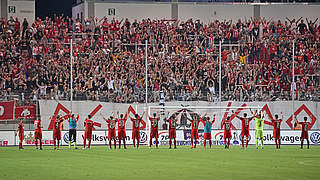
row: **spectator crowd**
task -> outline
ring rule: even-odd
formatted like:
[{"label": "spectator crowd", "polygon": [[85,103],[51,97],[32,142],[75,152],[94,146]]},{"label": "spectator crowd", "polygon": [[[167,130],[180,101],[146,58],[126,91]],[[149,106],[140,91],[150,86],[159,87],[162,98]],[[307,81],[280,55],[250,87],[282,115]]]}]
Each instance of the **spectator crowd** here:
[{"label": "spectator crowd", "polygon": [[[294,98],[298,100],[319,100],[320,68],[320,26],[317,20],[299,19],[288,19],[284,21],[261,18],[239,20],[235,22],[214,20],[209,23],[204,23],[199,20],[190,19],[186,21],[145,19],[139,21],[135,20],[131,22],[127,19],[120,20],[103,18],[90,18],[83,20],[78,19],[74,21],[69,17],[61,15],[43,19],[38,18],[33,22],[22,21],[12,18],[0,20],[0,75],[1,79],[0,97],[5,98],[17,94],[21,100],[35,101],[39,99],[70,99],[70,66],[71,52],[70,43],[72,38],[72,48],[73,100],[97,100],[121,103],[144,102],[145,95],[146,41],[148,45],[147,52],[148,75],[147,82],[149,102],[159,102],[160,92],[164,92],[166,101],[176,100],[187,101],[197,100],[216,101],[218,97],[219,83],[219,42],[222,43],[221,57],[222,71],[221,87],[223,100],[248,101],[265,101],[288,100],[292,98],[290,90],[294,90]],[[294,63],[295,83],[292,83],[292,70],[293,40],[295,44]]]}]

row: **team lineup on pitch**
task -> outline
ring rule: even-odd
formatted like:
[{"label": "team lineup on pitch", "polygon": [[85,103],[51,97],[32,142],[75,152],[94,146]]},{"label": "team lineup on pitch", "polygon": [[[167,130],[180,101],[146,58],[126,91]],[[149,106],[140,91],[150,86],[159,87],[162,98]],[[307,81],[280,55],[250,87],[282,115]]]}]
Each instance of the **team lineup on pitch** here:
[{"label": "team lineup on pitch", "polygon": [[[100,113],[101,118],[108,124],[108,134],[105,138],[105,140],[108,144],[109,149],[127,148],[126,141],[129,135],[126,134],[126,122],[129,118],[132,122],[132,132],[131,137],[133,141],[133,148],[139,148],[141,139],[141,135],[140,130],[146,128],[146,123],[143,119],[145,112],[141,116],[135,112],[134,117],[130,117],[128,113],[122,114],[118,113],[113,113],[107,118],[102,114]],[[240,147],[243,149],[247,149],[251,137],[249,132],[250,126],[249,127],[250,121],[256,121],[255,133],[256,143],[256,149],[264,149],[264,140],[274,140],[277,149],[281,148],[281,140],[287,139],[287,142],[289,137],[282,137],[280,132],[281,123],[283,119],[283,114],[281,111],[281,119],[277,113],[274,119],[271,120],[273,128],[273,136],[263,136],[263,126],[265,118],[265,111],[253,111],[249,108],[251,114],[250,118],[247,113],[243,113],[243,117],[238,115],[232,109],[231,111],[234,116],[241,121]],[[212,148],[212,126],[216,120],[215,113],[213,116],[211,121],[206,112],[203,116],[195,112],[191,117],[192,118],[186,117],[191,124],[191,137],[190,141],[191,149],[196,148],[199,143],[199,131],[203,133],[203,148],[206,149],[207,147]],[[54,115],[49,118],[53,123],[52,133],[54,149],[60,149],[62,125],[65,120],[69,122],[68,144],[70,149],[72,144],[77,149],[76,139],[77,135],[77,124],[79,121],[79,115],[69,114],[64,116],[60,115]],[[173,148],[177,149],[177,142],[176,138],[178,118],[177,117],[178,111],[170,115],[167,113],[166,119],[168,123],[168,140],[169,149]],[[91,115],[88,115],[84,122],[85,131],[83,137],[83,149],[90,149],[92,140],[96,139],[97,137],[93,135],[94,126],[102,127],[100,126],[102,125],[91,120]],[[154,144],[157,149],[159,146],[159,123],[160,117],[154,112],[152,115],[147,118],[150,122],[150,134],[148,144],[150,148]],[[301,145],[300,147],[302,150],[304,141],[306,138],[308,150],[310,146],[308,131],[311,127],[307,117],[304,117],[304,122],[299,122],[295,116],[295,126],[301,125],[301,136],[298,138],[293,136],[294,140],[290,136],[290,141],[301,141]],[[232,134],[232,123],[229,115],[221,122],[223,129],[223,144],[225,149],[229,149],[233,135]],[[41,120],[36,120],[34,123],[34,136],[36,149],[42,150],[42,129]],[[18,124],[19,149],[23,150],[23,142],[25,137],[23,119]],[[203,124],[203,130],[199,130],[199,123]],[[188,111],[186,108],[179,111],[182,112]],[[179,141],[178,145],[183,145]]]}]

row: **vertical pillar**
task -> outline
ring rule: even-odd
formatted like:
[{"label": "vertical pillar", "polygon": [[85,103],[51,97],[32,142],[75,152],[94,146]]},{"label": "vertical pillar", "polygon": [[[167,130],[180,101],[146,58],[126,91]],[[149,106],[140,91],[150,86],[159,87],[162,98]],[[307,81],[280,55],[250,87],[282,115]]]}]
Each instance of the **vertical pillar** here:
[{"label": "vertical pillar", "polygon": [[178,0],[172,0],[171,7],[171,19],[178,19]]}]

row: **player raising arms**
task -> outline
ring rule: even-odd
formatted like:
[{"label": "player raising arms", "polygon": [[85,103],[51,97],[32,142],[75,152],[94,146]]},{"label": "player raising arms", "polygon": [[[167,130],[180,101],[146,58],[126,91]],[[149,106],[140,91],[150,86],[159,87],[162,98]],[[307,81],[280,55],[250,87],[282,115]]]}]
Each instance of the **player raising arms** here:
[{"label": "player raising arms", "polygon": [[25,118],[26,117],[22,118],[20,122],[19,121],[17,131],[19,134],[19,150],[23,150],[24,149],[22,145],[22,143],[24,139],[24,126],[23,122]]},{"label": "player raising arms", "polygon": [[120,150],[121,146],[121,140],[123,140],[124,145],[124,149],[126,149],[126,137],[125,126],[127,119],[127,117],[128,113],[125,114],[125,117],[122,113],[119,118],[119,112],[117,112],[118,120],[118,133],[119,147]]},{"label": "player raising arms", "polygon": [[280,143],[281,145],[280,138],[280,131],[281,123],[283,119],[283,114],[281,111],[281,119],[279,119],[278,114],[275,115],[275,119],[270,120],[272,121],[273,129],[273,137],[275,138],[276,148],[276,149],[280,149]]},{"label": "player raising arms", "polygon": [[156,117],[156,113],[153,113],[153,117],[150,117],[149,115],[149,119],[151,123],[150,141],[149,144],[150,148],[152,145],[152,138],[155,138],[156,140],[156,148],[158,148],[158,135],[159,137],[158,132],[158,123],[160,119],[159,117]]},{"label": "player raising arms", "polygon": [[94,123],[91,119],[91,115],[88,115],[88,117],[85,121],[84,124],[85,128],[84,141],[83,149],[86,149],[86,140],[88,140],[88,149],[90,149],[91,142],[92,136],[92,132],[94,124]]},{"label": "player raising arms", "polygon": [[174,141],[174,147],[176,150],[176,125],[178,120],[176,118],[176,114],[174,114],[168,119],[168,116],[170,114],[167,114],[167,118],[169,123],[169,149],[171,149],[172,143],[172,138]]},{"label": "player raising arms", "polygon": [[244,138],[246,138],[246,148],[247,148],[249,140],[250,135],[249,132],[249,127],[250,121],[254,118],[252,117],[248,118],[246,113],[244,113],[244,117],[241,117],[235,114],[234,113],[233,109],[232,112],[237,118],[241,120],[242,124],[241,137],[242,148],[244,149]]},{"label": "player raising arms", "polygon": [[34,131],[34,135],[35,141],[36,149],[38,149],[38,140],[39,138],[40,146],[40,150],[42,150],[42,133],[41,128],[42,128],[41,124],[41,120],[39,119],[37,120],[35,120],[34,123],[35,127]]},{"label": "player raising arms", "polygon": [[194,115],[193,118],[194,119],[191,119],[187,117],[188,121],[190,121],[192,126],[191,131],[191,149],[196,148],[197,140],[198,139],[199,139],[198,129],[200,121],[200,117],[198,115]]},{"label": "player raising arms", "polygon": [[307,121],[308,118],[306,117],[304,117],[304,122],[298,122],[297,118],[296,117],[295,115],[294,119],[295,117],[295,121],[296,123],[301,125],[302,126],[301,139],[301,149],[303,149],[304,138],[305,139],[307,140],[307,147],[309,150],[309,140],[308,131],[311,126],[312,125],[308,122]]},{"label": "player raising arms", "polygon": [[204,147],[203,147],[205,150],[206,146],[206,142],[208,139],[209,143],[210,149],[212,146],[211,135],[212,125],[215,121],[215,116],[214,114],[213,119],[210,123],[210,118],[205,116],[206,114],[200,119],[201,121],[204,125]]},{"label": "player raising arms", "polygon": [[256,112],[258,111],[255,111],[254,116],[255,116],[254,120],[256,121],[256,149],[258,149],[258,146],[259,140],[261,141],[262,149],[264,149],[263,133],[263,129],[264,119],[265,115],[264,115],[263,111],[259,113]]},{"label": "player raising arms", "polygon": [[109,148],[112,149],[111,144],[111,140],[113,139],[114,143],[114,147],[116,150],[116,128],[115,130],[117,120],[112,118],[114,117],[112,112],[112,115],[108,118],[110,119],[106,119],[100,112],[100,116],[107,122],[108,126],[108,134],[109,144]]},{"label": "player raising arms", "polygon": [[[145,112],[144,111],[142,115],[140,118],[138,114],[135,114],[135,118],[131,118],[130,116],[130,118],[133,123],[133,127],[132,136],[134,148],[136,147],[139,148],[140,138],[140,124],[143,122],[142,117],[143,117]],[[136,139],[137,141],[137,147],[136,144]]]},{"label": "player raising arms", "polygon": [[231,130],[231,125],[230,116],[227,117],[227,118],[222,121],[222,124],[224,128],[224,139],[225,149],[229,148],[227,149],[229,149],[230,143],[231,137],[232,139]]},{"label": "player raising arms", "polygon": [[73,113],[70,117],[70,114],[68,118],[69,126],[69,150],[71,147],[72,139],[74,144],[75,149],[77,149],[76,144],[76,137],[77,123],[79,119],[79,114],[78,114],[76,119],[74,116],[74,115]]},{"label": "player raising arms", "polygon": [[[63,118],[58,115],[57,115],[53,125],[53,134],[54,148],[55,150],[60,148],[59,147],[59,146],[61,138],[61,131],[60,126],[63,121]],[[51,117],[50,120],[53,118],[55,117]],[[56,141],[57,139],[57,143]],[[57,144],[57,148],[56,146]]]}]

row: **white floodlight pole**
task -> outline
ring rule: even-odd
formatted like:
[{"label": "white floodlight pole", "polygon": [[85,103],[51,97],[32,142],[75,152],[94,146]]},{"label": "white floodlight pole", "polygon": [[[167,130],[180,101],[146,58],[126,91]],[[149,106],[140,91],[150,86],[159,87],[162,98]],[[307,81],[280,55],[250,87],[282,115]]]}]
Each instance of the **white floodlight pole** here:
[{"label": "white floodlight pole", "polygon": [[72,73],[73,67],[73,47],[72,38],[71,36],[70,47],[70,110],[72,114],[72,109],[73,93],[73,71]]},{"label": "white floodlight pole", "polygon": [[221,89],[222,86],[221,81],[222,71],[221,64],[222,66],[221,59],[221,52],[222,54],[221,45],[221,41],[219,41],[219,101],[221,106],[221,101],[222,97],[221,99],[222,94]]},{"label": "white floodlight pole", "polygon": [[294,63],[295,57],[294,59],[295,53],[295,42],[293,39],[292,49],[293,47],[292,52],[292,117],[294,120],[294,100],[295,96],[294,98],[295,92],[294,86],[295,80],[295,61]]}]

